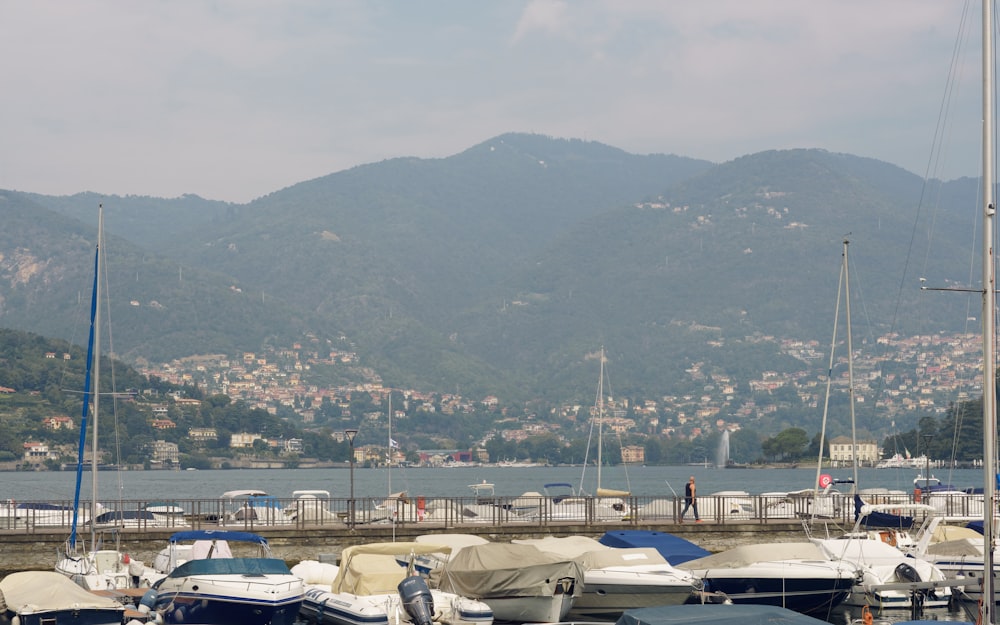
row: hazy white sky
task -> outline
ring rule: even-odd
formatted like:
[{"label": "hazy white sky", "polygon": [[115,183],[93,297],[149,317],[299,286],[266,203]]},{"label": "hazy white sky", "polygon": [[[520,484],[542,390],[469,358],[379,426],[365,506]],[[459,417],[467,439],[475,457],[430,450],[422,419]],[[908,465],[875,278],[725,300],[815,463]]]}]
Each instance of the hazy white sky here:
[{"label": "hazy white sky", "polygon": [[[979,3],[960,0],[277,0],[0,0],[0,188],[51,194],[87,191],[172,197],[191,192],[211,199],[244,202],[295,183],[367,163],[400,156],[446,157],[506,131],[599,141],[635,153],[672,153],[720,162],[767,149],[814,147],[885,160],[922,175],[934,161],[933,174],[946,178],[977,174],[979,158]],[[937,132],[942,101],[951,107],[943,133]],[[956,92],[946,95],[949,80],[955,80]],[[957,45],[957,70],[950,70]]]}]

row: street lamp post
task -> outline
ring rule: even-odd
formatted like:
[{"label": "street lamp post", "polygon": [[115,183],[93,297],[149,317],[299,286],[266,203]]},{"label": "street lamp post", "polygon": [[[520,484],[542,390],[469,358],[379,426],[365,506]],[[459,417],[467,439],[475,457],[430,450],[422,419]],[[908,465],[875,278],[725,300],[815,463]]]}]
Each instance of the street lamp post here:
[{"label": "street lamp post", "polygon": [[350,468],[350,489],[349,512],[349,527],[353,530],[355,523],[355,503],[354,480],[354,468],[355,462],[354,441],[358,431],[357,429],[347,429],[344,433],[348,440],[350,448],[350,454],[349,458]]}]

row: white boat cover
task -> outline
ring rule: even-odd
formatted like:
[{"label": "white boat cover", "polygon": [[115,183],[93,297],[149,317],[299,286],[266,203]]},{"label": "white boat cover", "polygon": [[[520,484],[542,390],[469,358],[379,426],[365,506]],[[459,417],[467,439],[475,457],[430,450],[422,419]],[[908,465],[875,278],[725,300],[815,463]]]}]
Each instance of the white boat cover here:
[{"label": "white boat cover", "polygon": [[447,545],[454,553],[467,546],[476,545],[489,544],[488,540],[473,534],[446,533],[440,534],[429,534],[417,536],[415,540],[419,543],[430,543],[442,545]]},{"label": "white boat cover", "polygon": [[551,596],[567,590],[560,580],[571,578],[576,581],[572,586],[573,596],[580,596],[583,591],[584,570],[578,562],[543,552],[531,545],[502,543],[468,546],[453,554],[451,558],[442,568],[431,571],[432,584],[442,590],[464,596],[481,599],[538,596]]},{"label": "white boat cover", "polygon": [[641,565],[658,565],[667,568],[673,568],[663,556],[654,548],[624,548],[622,549],[611,549],[587,552],[575,558],[587,570],[596,569],[617,568]]},{"label": "white boat cover", "polygon": [[124,606],[114,599],[96,595],[84,589],[64,575],[53,571],[27,571],[12,573],[0,580],[0,592],[8,610],[21,614],[33,614],[72,609],[120,610],[124,613]]},{"label": "white boat cover", "polygon": [[642,565],[660,565],[673,568],[655,548],[648,547],[638,548],[612,548],[588,537],[580,536],[554,537],[549,536],[537,539],[514,539],[512,543],[533,545],[542,551],[580,562],[585,570]]},{"label": "white boat cover", "polygon": [[719,553],[688,561],[678,565],[679,568],[693,570],[731,568],[741,568],[764,562],[801,560],[810,561],[829,561],[827,554],[817,545],[805,542],[789,543],[757,544],[738,547]]},{"label": "white boat cover", "polygon": [[542,538],[526,539],[513,539],[511,543],[532,545],[543,551],[570,558],[574,558],[590,551],[607,550],[613,549],[593,539],[585,536],[574,535],[563,537],[547,536]]}]

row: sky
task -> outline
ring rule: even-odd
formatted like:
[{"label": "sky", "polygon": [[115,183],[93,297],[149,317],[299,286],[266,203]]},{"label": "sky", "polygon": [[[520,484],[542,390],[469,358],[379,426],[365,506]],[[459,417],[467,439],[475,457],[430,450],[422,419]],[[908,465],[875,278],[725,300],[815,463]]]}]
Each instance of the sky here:
[{"label": "sky", "polygon": [[53,195],[83,192],[164,197],[192,194],[240,204],[306,180],[394,157],[446,158],[509,131],[601,142],[637,154],[666,153],[720,162],[771,149],[818,148],[884,160],[918,174],[948,179],[979,172],[980,99],[979,2],[947,0],[276,0],[0,0],[0,188]]}]

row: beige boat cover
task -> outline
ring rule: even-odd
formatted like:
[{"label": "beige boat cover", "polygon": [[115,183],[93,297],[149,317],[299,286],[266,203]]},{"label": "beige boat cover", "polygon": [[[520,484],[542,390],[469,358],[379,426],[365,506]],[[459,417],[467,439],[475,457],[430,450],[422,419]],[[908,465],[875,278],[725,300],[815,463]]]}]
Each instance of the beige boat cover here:
[{"label": "beige boat cover", "polygon": [[411,542],[398,542],[394,543],[376,543],[346,547],[341,554],[339,569],[330,589],[335,593],[345,592],[360,595],[397,593],[397,585],[407,576],[407,569],[399,564],[396,556],[403,556],[442,553],[448,554],[452,549],[445,545]]},{"label": "beige boat cover", "polygon": [[973,529],[960,526],[944,525],[940,525],[935,528],[932,536],[931,543],[943,542],[963,538],[977,538],[982,539],[982,535]]},{"label": "beige boat cover", "polygon": [[604,488],[596,488],[596,497],[627,497],[630,495],[630,491],[621,490]]},{"label": "beige boat cover", "polygon": [[536,596],[551,596],[569,590],[564,580],[571,579],[573,596],[579,596],[583,591],[583,568],[578,562],[543,552],[531,545],[501,543],[468,546],[453,554],[451,558],[442,568],[431,571],[431,584],[445,591],[476,599]]},{"label": "beige boat cover", "polygon": [[89,609],[118,610],[124,612],[124,606],[114,599],[96,595],[84,589],[62,574],[52,571],[28,571],[9,574],[0,581],[0,593],[8,609],[19,614],[35,614],[68,609]]},{"label": "beige boat cover", "polygon": [[928,546],[926,553],[936,555],[958,557],[983,558],[984,554],[984,543],[982,535],[978,535],[978,538],[961,538],[932,544]]},{"label": "beige boat cover", "polygon": [[788,560],[829,561],[828,557],[820,547],[812,543],[804,542],[781,543],[746,545],[679,564],[677,567],[688,570],[694,570],[747,567],[757,563]]}]

